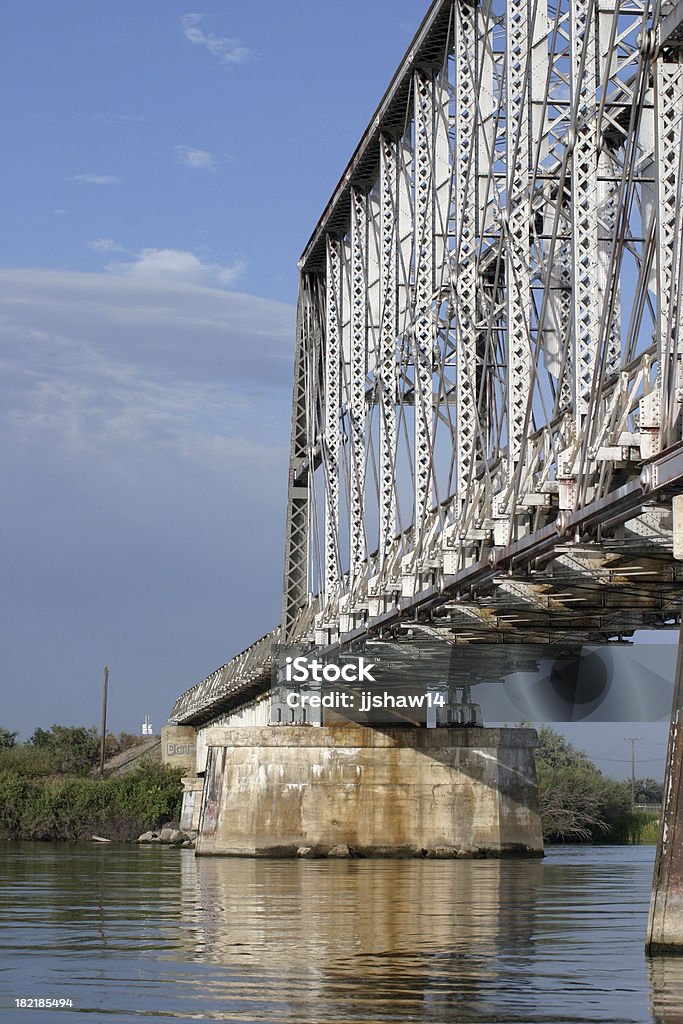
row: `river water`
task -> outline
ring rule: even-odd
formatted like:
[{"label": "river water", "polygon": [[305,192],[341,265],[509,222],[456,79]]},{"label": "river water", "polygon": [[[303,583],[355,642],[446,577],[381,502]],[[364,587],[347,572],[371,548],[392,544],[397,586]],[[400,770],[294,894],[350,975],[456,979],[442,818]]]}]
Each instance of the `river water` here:
[{"label": "river water", "polygon": [[[195,859],[192,851],[143,846],[0,844],[0,1021],[150,1022],[170,1019],[307,1024],[339,1022],[424,1022],[430,1024],[552,1024],[583,1022],[683,1024],[683,957],[647,962],[643,949],[655,847],[552,847],[543,861],[276,861],[241,859]],[[74,1007],[63,1009],[16,1008],[15,999],[71,999]]]}]

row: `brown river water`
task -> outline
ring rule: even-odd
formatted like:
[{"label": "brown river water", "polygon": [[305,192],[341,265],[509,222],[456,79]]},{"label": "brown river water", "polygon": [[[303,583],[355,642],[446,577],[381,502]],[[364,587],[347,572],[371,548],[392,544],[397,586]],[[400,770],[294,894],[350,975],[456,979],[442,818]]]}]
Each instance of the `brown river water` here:
[{"label": "brown river water", "polygon": [[[195,859],[192,851],[155,847],[0,843],[0,1022],[159,1022],[171,1019],[307,1024],[334,1022],[423,1022],[427,1024],[558,1024],[582,1022],[683,1024],[683,957],[648,962],[643,950],[655,847],[554,847],[543,861],[277,861],[242,859]],[[30,1000],[71,1000],[72,1006],[36,1008]]]}]

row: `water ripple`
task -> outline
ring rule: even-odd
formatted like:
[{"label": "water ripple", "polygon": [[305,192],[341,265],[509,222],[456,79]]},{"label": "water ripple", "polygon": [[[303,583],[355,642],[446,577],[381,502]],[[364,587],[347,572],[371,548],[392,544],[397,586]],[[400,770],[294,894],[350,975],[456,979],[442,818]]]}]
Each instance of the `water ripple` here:
[{"label": "water ripple", "polygon": [[[154,848],[5,844],[0,847],[0,1022],[69,1020],[88,1013],[94,1020],[221,1020],[260,1024],[363,1024],[368,1022],[443,1024],[683,1024],[683,963],[676,960],[645,961],[643,946],[652,872],[653,848],[638,847],[554,848],[544,861],[290,861],[195,859],[191,851]],[[73,998],[74,1010],[13,1010],[13,999],[23,997]]]}]

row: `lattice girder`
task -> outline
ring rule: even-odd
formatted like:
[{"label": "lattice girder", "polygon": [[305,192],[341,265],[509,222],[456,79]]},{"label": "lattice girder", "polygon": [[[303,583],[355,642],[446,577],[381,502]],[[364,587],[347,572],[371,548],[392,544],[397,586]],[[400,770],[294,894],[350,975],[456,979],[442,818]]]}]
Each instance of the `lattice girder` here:
[{"label": "lattice girder", "polygon": [[[653,48],[653,7],[638,0],[616,5],[598,0],[447,0],[434,4],[301,259],[303,301],[314,317],[300,332],[295,425],[298,438],[292,473],[299,489],[306,483],[308,538],[301,538],[302,492],[290,502],[295,554],[309,561],[305,574],[289,559],[287,593],[301,602],[301,578],[308,580],[309,598],[324,592],[320,613],[327,622],[358,628],[370,614],[386,614],[400,589],[410,599],[481,559],[495,558],[533,531],[608,495],[620,480],[638,478],[641,462],[679,438],[683,393],[681,319],[681,73],[678,55]],[[305,444],[301,444],[301,387],[305,393]]]}]

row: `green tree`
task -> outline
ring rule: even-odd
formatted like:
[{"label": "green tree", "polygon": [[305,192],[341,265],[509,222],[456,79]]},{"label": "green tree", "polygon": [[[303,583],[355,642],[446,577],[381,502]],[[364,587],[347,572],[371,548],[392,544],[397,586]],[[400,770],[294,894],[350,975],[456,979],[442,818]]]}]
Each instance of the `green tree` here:
[{"label": "green tree", "polygon": [[37,728],[28,742],[34,747],[43,750],[49,755],[52,771],[57,774],[82,773],[87,771],[97,764],[99,757],[99,739],[96,727],[53,725],[49,730]]},{"label": "green tree", "polygon": [[659,805],[662,803],[664,784],[652,778],[635,780],[635,803],[642,804]]},{"label": "green tree", "polygon": [[16,738],[19,732],[13,732],[1,726],[0,727],[0,750],[9,749],[14,747]]},{"label": "green tree", "polygon": [[583,751],[577,749],[563,736],[546,725],[539,730],[539,746],[536,753],[536,761],[541,817],[544,836],[550,840],[573,841],[588,841],[601,838],[620,838],[629,834],[630,806],[630,789],[628,784],[609,779],[594,765]]}]

